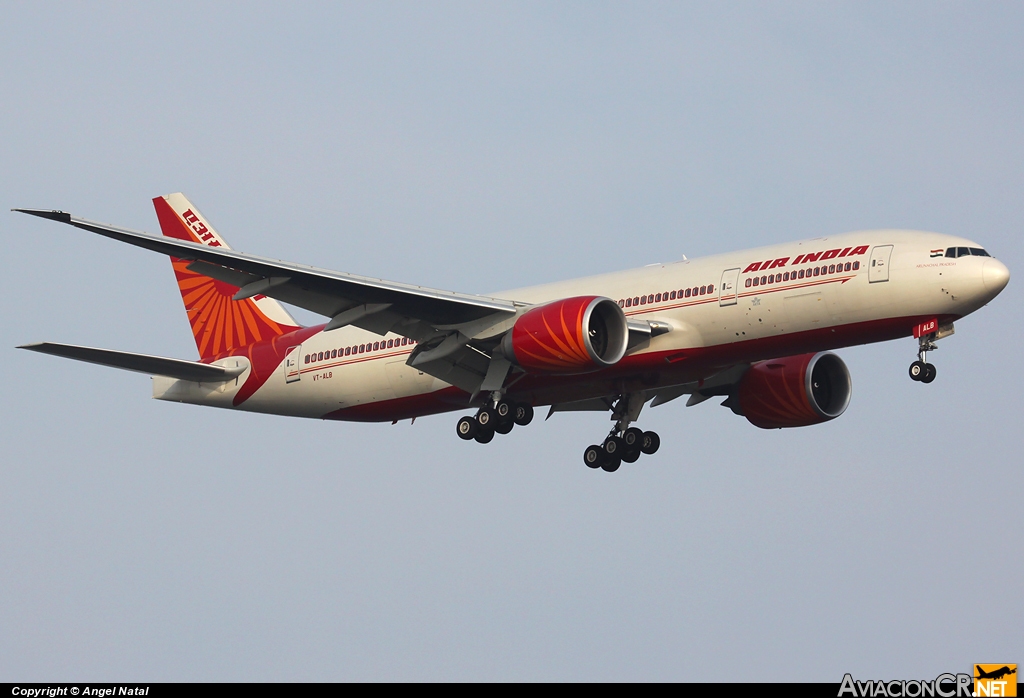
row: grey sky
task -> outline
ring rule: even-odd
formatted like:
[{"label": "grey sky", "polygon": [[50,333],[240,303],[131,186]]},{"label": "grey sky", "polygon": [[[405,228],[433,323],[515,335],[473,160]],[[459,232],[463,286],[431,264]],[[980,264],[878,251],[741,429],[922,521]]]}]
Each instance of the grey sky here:
[{"label": "grey sky", "polygon": [[679,401],[645,412],[640,425],[662,433],[662,451],[612,475],[584,468],[581,451],[608,431],[604,415],[558,415],[483,446],[458,441],[451,414],[395,425],[328,424],[152,402],[146,377],[15,351],[14,345],[45,339],[192,358],[196,352],[166,258],[43,221],[2,212],[2,414],[0,418],[0,680],[747,679],[928,678],[978,662],[1024,662],[1021,574],[1021,292],[1024,204],[1024,7],[1017,3],[538,3],[253,5],[52,4],[0,3],[0,204],[66,209],[80,216],[156,232],[151,197],[183,190],[238,250],[473,293],[862,228],[909,227],[971,236],[1007,264],[1015,278],[993,304],[961,322],[934,356],[940,374],[929,387],[908,380],[913,340],[839,351],[854,374],[854,400],[844,417],[816,428],[763,432],[711,402],[687,410]]}]

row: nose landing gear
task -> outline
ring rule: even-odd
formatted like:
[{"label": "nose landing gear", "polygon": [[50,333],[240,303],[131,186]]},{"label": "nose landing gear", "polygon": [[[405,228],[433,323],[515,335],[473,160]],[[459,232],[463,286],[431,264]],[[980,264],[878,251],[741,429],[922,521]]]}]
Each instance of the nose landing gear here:
[{"label": "nose landing gear", "polygon": [[923,334],[918,337],[919,346],[918,353],[918,359],[909,366],[909,377],[916,382],[930,383],[936,379],[937,371],[935,366],[927,362],[927,352],[936,350],[938,348],[935,342],[939,339],[953,333],[953,325],[938,327],[936,331],[927,334]]}]

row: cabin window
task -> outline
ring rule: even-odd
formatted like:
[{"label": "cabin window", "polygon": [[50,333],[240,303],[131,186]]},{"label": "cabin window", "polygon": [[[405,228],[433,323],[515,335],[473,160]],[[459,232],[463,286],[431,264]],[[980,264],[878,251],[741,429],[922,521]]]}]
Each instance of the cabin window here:
[{"label": "cabin window", "polygon": [[642,296],[641,298],[640,296],[640,301],[641,305],[645,305],[647,301],[647,297],[646,296]]},{"label": "cabin window", "polygon": [[647,303],[653,303],[654,301],[654,296],[649,294]]},{"label": "cabin window", "polygon": [[364,353],[366,345],[364,344],[360,344],[359,347],[359,353]]},{"label": "cabin window", "polygon": [[657,293],[655,298],[655,302],[660,302],[661,300],[661,293]]},{"label": "cabin window", "polygon": [[853,267],[852,267],[854,271],[859,270],[860,266],[860,262],[859,261],[855,261],[853,264]]},{"label": "cabin window", "polygon": [[745,282],[745,286],[749,288],[752,284],[752,280],[749,278],[747,278]]},{"label": "cabin window", "polygon": [[712,284],[710,285],[708,285],[708,293],[714,293],[714,285]]},{"label": "cabin window", "polygon": [[753,280],[753,286],[755,286],[755,287],[759,285],[759,277],[753,277],[752,282]]},{"label": "cabin window", "polygon": [[304,363],[308,364],[310,361],[310,355],[305,355],[304,359]]},{"label": "cabin window", "polygon": [[675,300],[676,298],[676,292],[674,289],[670,294],[670,300]]},{"label": "cabin window", "polygon": [[635,306],[639,304],[640,298],[638,297],[634,297],[633,300],[633,306]]},{"label": "cabin window", "polygon": [[685,291],[685,297],[688,298],[691,296],[691,289],[687,288]]},{"label": "cabin window", "polygon": [[626,299],[625,300],[625,307],[632,307],[632,299],[628,298]]},{"label": "cabin window", "polygon": [[624,299],[619,299],[618,302],[619,307],[625,307],[625,303]]}]

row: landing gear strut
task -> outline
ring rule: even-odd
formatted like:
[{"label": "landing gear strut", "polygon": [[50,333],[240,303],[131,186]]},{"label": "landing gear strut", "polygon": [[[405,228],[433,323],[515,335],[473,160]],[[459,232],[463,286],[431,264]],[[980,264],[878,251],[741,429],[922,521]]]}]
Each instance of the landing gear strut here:
[{"label": "landing gear strut", "polygon": [[930,334],[919,337],[919,343],[918,360],[914,361],[910,366],[909,371],[910,378],[915,381],[926,383],[931,383],[935,378],[937,374],[937,370],[935,366],[927,362],[927,352],[938,348],[934,341],[936,334]]},{"label": "landing gear strut", "polygon": [[584,464],[593,469],[600,468],[608,472],[614,472],[619,468],[622,462],[633,463],[637,461],[642,453],[650,455],[657,451],[660,446],[660,437],[653,431],[645,431],[629,426],[638,416],[644,402],[644,396],[640,394],[625,394],[616,401],[612,416],[615,425],[601,445],[590,445],[584,452]]}]

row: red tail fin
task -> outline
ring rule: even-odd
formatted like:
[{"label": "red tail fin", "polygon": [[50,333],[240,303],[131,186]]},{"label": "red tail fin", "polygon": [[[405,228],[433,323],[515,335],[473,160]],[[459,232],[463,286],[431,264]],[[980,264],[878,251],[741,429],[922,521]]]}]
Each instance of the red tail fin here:
[{"label": "red tail fin", "polygon": [[[171,257],[171,261],[201,359],[208,359],[260,340],[287,333],[297,329],[299,325],[276,300],[260,295],[234,302],[232,298],[239,288],[188,270],[189,261]],[[182,194],[178,193],[152,199],[163,234],[167,236],[213,246],[228,247],[194,206]]]}]

